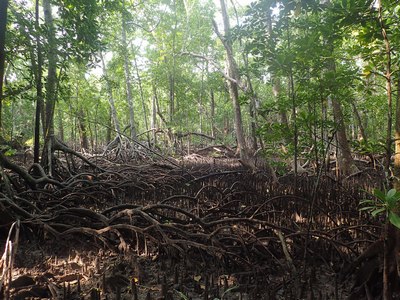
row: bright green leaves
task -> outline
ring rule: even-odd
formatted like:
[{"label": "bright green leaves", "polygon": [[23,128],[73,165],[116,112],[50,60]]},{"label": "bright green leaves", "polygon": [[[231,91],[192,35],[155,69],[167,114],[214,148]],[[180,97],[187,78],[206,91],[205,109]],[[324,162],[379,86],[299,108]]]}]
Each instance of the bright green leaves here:
[{"label": "bright green leaves", "polygon": [[375,195],[376,200],[367,199],[360,201],[360,205],[365,206],[360,209],[360,211],[366,211],[370,212],[373,217],[374,217],[384,212],[389,221],[391,223],[395,226],[400,229],[400,217],[397,213],[400,203],[399,204],[400,196],[400,192],[395,189],[391,189],[386,193],[380,190],[376,189],[373,192],[374,197]]}]

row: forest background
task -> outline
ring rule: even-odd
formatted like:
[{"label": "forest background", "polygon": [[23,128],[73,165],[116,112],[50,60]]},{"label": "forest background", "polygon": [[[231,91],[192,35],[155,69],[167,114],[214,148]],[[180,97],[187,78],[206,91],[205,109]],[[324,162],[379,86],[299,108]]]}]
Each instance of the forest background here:
[{"label": "forest background", "polygon": [[42,4],[28,1],[10,1],[5,48],[5,67],[1,74],[4,82],[1,99],[1,130],[4,141],[18,140],[18,144],[33,147],[35,143],[42,151],[45,141],[54,136],[78,151],[101,152],[114,138],[122,136],[155,148],[168,155],[189,153],[194,149],[212,143],[236,146],[243,159],[261,150],[278,172],[284,172],[286,164],[296,172],[299,165],[311,159],[319,166],[331,150],[338,154],[338,169],[347,175],[355,170],[350,151],[361,153],[381,153],[389,163],[393,152],[393,112],[399,98],[398,62],[397,47],[399,40],[398,13],[400,6],[391,1],[342,0],[338,1],[260,1],[244,6],[223,1],[218,5],[212,1],[63,1],[59,3],[44,0]]}]

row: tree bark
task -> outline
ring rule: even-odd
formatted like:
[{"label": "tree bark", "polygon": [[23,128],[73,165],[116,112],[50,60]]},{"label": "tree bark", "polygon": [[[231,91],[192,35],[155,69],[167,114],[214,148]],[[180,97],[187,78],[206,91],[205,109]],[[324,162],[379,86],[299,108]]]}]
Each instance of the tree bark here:
[{"label": "tree bark", "polygon": [[[342,110],[341,105],[339,101],[336,97],[337,89],[335,86],[335,82],[334,81],[331,87],[331,95],[327,97],[331,100],[332,105],[334,121],[336,125],[336,136],[338,143],[337,165],[337,169],[338,175],[349,175],[353,172],[357,171],[357,168],[352,157],[350,148],[347,137],[345,124],[344,120],[344,116]],[[330,45],[331,49],[331,57],[329,60],[328,68],[331,73],[336,74],[336,63],[333,57],[333,41],[328,41],[328,45]]]},{"label": "tree bark", "polygon": [[63,114],[64,116],[63,111],[58,111],[58,131],[59,131],[58,135],[59,139],[63,141],[64,139],[64,129]]},{"label": "tree bark", "polygon": [[36,102],[35,117],[34,140],[34,163],[39,163],[40,149],[40,121],[43,104],[43,85],[42,81],[43,73],[43,60],[42,49],[40,41],[39,30],[40,29],[39,24],[39,0],[35,0],[35,20],[36,42],[36,53],[37,51],[36,58],[37,56],[36,68],[34,68],[36,85]]},{"label": "tree bark", "polygon": [[42,162],[48,170],[49,174],[52,175],[52,157],[53,153],[54,131],[54,115],[56,99],[57,67],[57,48],[55,30],[50,0],[43,0],[42,4],[44,12],[44,18],[47,30],[48,48],[47,55],[48,63],[47,78],[45,87],[46,87],[45,117],[45,125],[44,123],[45,133],[44,137],[45,143],[42,158]]},{"label": "tree bark", "polygon": [[109,144],[111,142],[112,136],[112,124],[112,112],[111,107],[110,107],[107,120],[107,124],[106,137],[106,144]]},{"label": "tree bark", "polygon": [[8,0],[1,0],[0,3],[0,134],[2,131],[2,108],[3,92],[3,88],[5,69],[5,40],[6,30],[7,18]]},{"label": "tree bark", "polygon": [[154,86],[153,86],[152,105],[151,125],[151,129],[153,129],[153,142],[155,146],[157,143],[157,137],[156,130],[158,126],[157,125],[157,101],[156,90]]},{"label": "tree bark", "polygon": [[169,74],[169,121],[171,122],[173,121],[173,117],[175,110],[175,83],[174,74]]},{"label": "tree bark", "polygon": [[359,129],[359,134],[362,140],[366,143],[368,143],[368,139],[365,130],[364,125],[362,121],[361,116],[355,103],[353,101],[352,103],[353,111],[357,121]]},{"label": "tree bark", "polygon": [[124,69],[126,88],[127,104],[128,102],[130,121],[130,127],[131,139],[135,141],[137,137],[135,125],[135,117],[133,101],[132,88],[132,82],[130,70],[129,54],[126,36],[126,18],[125,14],[126,14],[123,0],[123,10],[121,14],[122,20],[122,47],[124,63]]},{"label": "tree bark", "polygon": [[382,5],[381,0],[377,0],[378,8],[378,15],[379,21],[381,28],[381,33],[384,41],[386,54],[385,78],[386,82],[387,101],[388,105],[387,116],[387,124],[386,147],[386,163],[385,165],[387,174],[390,174],[390,166],[391,158],[392,150],[391,152],[392,140],[392,124],[393,120],[392,111],[393,104],[392,97],[392,83],[391,79],[392,73],[391,66],[392,62],[391,57],[391,47],[390,43],[385,27],[382,14]]},{"label": "tree bark", "polygon": [[[275,99],[278,104],[280,100],[281,90],[281,79],[277,76],[271,75],[272,87],[272,91]],[[288,132],[289,129],[289,124],[287,115],[286,110],[280,107],[279,109],[279,113],[280,123]],[[288,141],[285,135],[285,142],[287,143]]]},{"label": "tree bark", "polygon": [[235,129],[237,144],[237,150],[243,163],[246,164],[248,160],[248,151],[246,145],[244,133],[243,129],[242,116],[241,109],[239,101],[239,93],[238,89],[239,75],[238,68],[233,54],[233,50],[231,36],[231,30],[226,5],[224,0],[220,0],[221,9],[223,20],[225,35],[224,37],[220,34],[217,26],[215,22],[213,22],[215,32],[219,37],[224,46],[226,54],[226,58],[227,72],[229,77],[234,80],[227,80],[228,87],[230,96],[233,103],[234,113]]},{"label": "tree bark", "polygon": [[175,23],[173,28],[172,29],[172,67],[170,68],[170,72],[168,76],[169,84],[169,101],[170,99],[169,108],[169,122],[172,123],[176,108],[175,89],[175,76],[176,60],[175,56],[177,25],[178,27],[178,18],[176,8],[176,0],[173,0],[172,3],[174,15]]},{"label": "tree bark", "polygon": [[[272,91],[276,102],[278,103],[279,111],[280,122],[286,132],[289,132],[289,124],[287,114],[285,109],[283,109],[279,103],[280,99],[281,91],[281,80],[278,75],[277,77],[276,75],[271,73]],[[275,44],[276,44],[276,41],[273,35],[272,22],[272,10],[267,10],[266,12],[267,26],[267,33],[271,42]],[[287,139],[287,135],[284,136],[284,142],[289,144],[289,140]]]},{"label": "tree bark", "polygon": [[148,131],[149,131],[148,124],[148,119],[146,107],[144,94],[141,77],[139,71],[139,69],[137,63],[136,57],[134,55],[134,61],[136,73],[140,94],[142,106],[144,122],[145,123],[146,135],[149,146],[150,144],[150,139]]},{"label": "tree bark", "polygon": [[211,136],[215,138],[216,137],[215,122],[215,99],[214,92],[211,88],[210,93],[210,102],[211,120]]},{"label": "tree bark", "polygon": [[249,70],[248,57],[247,53],[243,53],[243,60],[245,65],[246,73],[246,77],[248,90],[247,93],[250,97],[249,110],[250,118],[250,122],[251,144],[251,148],[252,154],[256,152],[258,147],[257,140],[257,115],[256,106],[257,96],[253,88],[253,87]]},{"label": "tree bark", "polygon": [[78,113],[78,120],[80,135],[80,146],[82,150],[88,150],[89,148],[89,144],[87,131],[86,122],[86,116],[84,111],[82,107],[80,107]]},{"label": "tree bark", "polygon": [[111,115],[118,138],[120,138],[121,132],[120,125],[118,119],[113,96],[111,84],[108,77],[106,68],[104,60],[104,58],[101,52],[100,51],[100,56],[102,64],[103,73],[105,78],[108,96],[108,99],[110,106]]},{"label": "tree bark", "polygon": [[351,152],[346,133],[343,113],[339,101],[333,96],[331,98],[333,110],[334,120],[337,126],[336,136],[338,143],[338,154],[337,158],[338,168],[339,173],[345,175],[349,175],[353,172],[357,170],[353,159],[351,155]]}]

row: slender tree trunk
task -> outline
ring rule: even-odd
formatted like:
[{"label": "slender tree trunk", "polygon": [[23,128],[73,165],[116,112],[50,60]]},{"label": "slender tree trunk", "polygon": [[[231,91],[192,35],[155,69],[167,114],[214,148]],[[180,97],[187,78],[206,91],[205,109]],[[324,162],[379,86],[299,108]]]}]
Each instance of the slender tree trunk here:
[{"label": "slender tree trunk", "polygon": [[338,163],[338,170],[341,174],[348,175],[355,171],[356,169],[353,158],[352,159],[350,147],[347,139],[347,135],[345,130],[345,126],[343,113],[339,102],[334,96],[330,99],[332,100],[333,113],[335,122],[337,125],[337,130],[336,134],[338,143],[338,155],[337,159]]},{"label": "slender tree trunk", "polygon": [[[296,101],[296,97],[294,87],[294,80],[292,63],[291,62],[289,68],[288,93],[288,97],[291,101],[292,107],[292,121],[293,141],[294,151],[293,156],[294,162],[293,162],[295,178],[294,185],[296,190],[297,182],[298,160],[298,133],[297,122]],[[290,54],[291,48],[291,36],[290,25],[289,20],[286,20],[287,24],[287,46]]]},{"label": "slender tree trunk", "polygon": [[176,0],[172,1],[175,23],[172,29],[172,66],[168,77],[169,83],[169,101],[170,99],[169,108],[169,120],[170,124],[173,120],[173,119],[175,112],[177,106],[175,102],[176,101],[175,96],[175,78],[176,60],[175,56],[176,46],[176,37],[178,22],[176,3]]},{"label": "slender tree trunk", "polygon": [[[73,120],[73,124],[70,124],[70,130],[71,130],[70,134],[72,142],[72,144],[75,148],[76,134],[75,136],[76,126],[76,118],[74,117]],[[72,116],[76,115],[75,114],[74,109],[73,110],[72,105],[70,101],[69,104],[69,115]]]},{"label": "slender tree trunk", "polygon": [[43,85],[42,81],[43,63],[42,49],[41,46],[39,32],[40,29],[39,24],[39,0],[35,0],[35,19],[36,41],[36,50],[37,54],[36,55],[37,59],[35,71],[36,87],[36,102],[35,117],[34,140],[34,163],[39,163],[40,149],[40,122],[41,114],[43,103]]},{"label": "slender tree trunk", "polygon": [[242,116],[241,109],[239,101],[239,93],[238,89],[239,75],[238,69],[233,54],[233,50],[230,29],[229,17],[227,11],[226,5],[224,0],[220,0],[220,2],[223,20],[225,35],[226,36],[222,37],[218,30],[219,29],[214,21],[214,29],[221,40],[224,46],[226,53],[226,58],[227,70],[228,76],[233,80],[227,80],[228,87],[230,96],[233,103],[234,112],[235,130],[237,142],[237,150],[243,163],[246,164],[248,163],[248,151],[246,145],[244,133],[243,129]]},{"label": "slender tree trunk", "polygon": [[50,176],[52,173],[52,158],[53,154],[54,132],[54,115],[56,99],[57,69],[57,48],[55,31],[50,0],[43,0],[42,4],[44,12],[44,18],[47,29],[48,45],[47,60],[48,58],[48,68],[46,84],[45,122],[44,126],[45,130],[44,140],[45,138],[44,154],[42,156],[42,162],[48,169]]},{"label": "slender tree trunk", "polygon": [[[271,73],[272,90],[275,100],[278,104],[279,104],[281,92],[281,80],[278,75],[272,74]],[[276,41],[273,35],[272,20],[272,10],[267,10],[266,12],[267,24],[267,34],[273,44],[276,44]],[[286,132],[289,132],[289,124],[286,110],[281,107],[281,105],[278,105],[279,109],[279,113],[280,121],[281,125],[285,128]],[[288,144],[290,142],[287,138],[287,134],[284,137],[284,142]]]},{"label": "slender tree trunk", "polygon": [[155,146],[157,143],[157,134],[156,130],[158,126],[157,125],[157,99],[155,87],[153,86],[152,105],[152,111],[151,124],[151,128],[153,131],[153,142]]},{"label": "slender tree trunk", "polygon": [[166,138],[167,136],[167,146],[172,149],[174,146],[174,141],[175,139],[173,134],[166,119],[162,113],[160,109],[158,100],[156,87],[153,84],[153,94],[155,102],[157,115],[159,116],[161,121],[165,127],[167,131]]},{"label": "slender tree trunk", "polygon": [[[333,83],[331,90],[332,93],[329,97],[332,104],[334,121],[337,127],[336,135],[338,143],[338,149],[337,164],[338,174],[349,175],[353,172],[358,170],[355,164],[351,154],[351,150],[348,142],[345,125],[344,118],[340,102],[336,97],[336,88]],[[329,62],[329,71],[330,71],[336,74],[336,63],[332,57]],[[329,41],[328,45],[331,45],[331,52],[333,58],[333,42]]]},{"label": "slender tree trunk", "polygon": [[1,0],[0,3],[0,133],[2,133],[2,108],[3,92],[3,88],[5,69],[5,38],[6,30],[7,18],[8,0]]},{"label": "slender tree trunk", "polygon": [[385,44],[386,56],[386,68],[385,72],[386,88],[388,105],[387,116],[387,124],[386,147],[386,173],[390,174],[391,151],[392,143],[392,124],[393,120],[392,113],[393,106],[392,102],[392,91],[391,72],[392,74],[391,65],[392,64],[391,57],[391,49],[390,42],[388,38],[386,30],[382,15],[382,5],[381,0],[378,0],[378,8],[379,16],[378,14],[381,30],[382,36]]},{"label": "slender tree trunk", "polygon": [[251,77],[249,72],[248,55],[245,53],[243,53],[243,60],[245,65],[246,73],[247,86],[248,88],[247,92],[250,97],[249,109],[250,119],[251,144],[252,152],[255,153],[258,147],[257,140],[257,133],[256,135],[257,127],[257,119],[256,106],[257,96],[253,88]]},{"label": "slender tree trunk", "polygon": [[[91,153],[94,153],[95,151],[95,133],[94,133],[90,122],[88,122],[87,125],[87,130],[88,134],[87,134],[89,142],[90,140]],[[88,110],[84,110],[84,114],[87,116],[89,116],[89,114]]]},{"label": "slender tree trunk", "polygon": [[107,124],[106,137],[106,144],[109,144],[111,142],[112,136],[112,117],[112,111],[111,106],[110,104],[109,115],[107,120]]},{"label": "slender tree trunk", "polygon": [[84,111],[82,107],[80,107],[78,113],[78,120],[80,135],[80,146],[82,150],[88,150],[89,148],[89,144],[87,131],[86,122],[86,116]]},{"label": "slender tree trunk", "polygon": [[216,137],[215,122],[215,97],[214,92],[211,88],[210,93],[210,101],[211,119],[211,136],[215,138]]},{"label": "slender tree trunk", "polygon": [[108,78],[107,73],[107,72],[103,56],[101,52],[100,51],[100,56],[102,64],[103,72],[105,78],[108,96],[108,102],[109,100],[111,114],[115,129],[118,138],[120,138],[121,132],[120,125],[118,119],[113,96],[111,84]]},{"label": "slender tree trunk", "polygon": [[296,101],[296,97],[294,89],[294,79],[292,69],[292,67],[290,67],[289,80],[289,99],[290,97],[292,103],[293,135],[293,143],[294,147],[293,160],[293,168],[295,176],[295,182],[294,180],[295,188],[297,185],[298,162],[298,129],[297,122]]},{"label": "slender tree trunk", "polygon": [[352,103],[353,111],[357,121],[359,129],[359,133],[363,141],[366,143],[368,142],[367,135],[366,136],[364,125],[362,121],[361,116],[355,103],[353,101]]},{"label": "slender tree trunk", "polygon": [[[130,71],[130,67],[129,54],[127,42],[126,37],[126,19],[124,7],[123,6],[122,16],[121,14],[122,20],[122,45],[124,64],[124,69],[126,88],[127,104],[128,102],[130,120],[130,124],[131,140],[137,140],[137,137],[135,125],[135,118],[133,101],[132,88],[132,81]],[[122,5],[124,6],[124,0]]]},{"label": "slender tree trunk", "polygon": [[172,122],[175,109],[175,81],[174,76],[173,74],[169,74],[169,121]]},{"label": "slender tree trunk", "polygon": [[148,119],[146,107],[144,93],[141,78],[138,67],[136,58],[134,55],[134,61],[136,73],[140,94],[142,106],[144,120],[147,140],[150,146],[150,140],[148,124]]},{"label": "slender tree trunk", "polygon": [[62,111],[58,111],[58,121],[59,135],[59,139],[62,141],[64,141],[64,126],[63,117],[63,113]]},{"label": "slender tree trunk", "polygon": [[[280,99],[281,91],[281,79],[277,76],[271,75],[272,85],[272,91],[276,102],[279,103]],[[282,108],[279,108],[279,113],[280,123],[286,130],[287,132],[289,129],[289,124],[286,110]],[[289,142],[285,135],[285,142],[287,143]]]},{"label": "slender tree trunk", "polygon": [[[198,107],[199,113],[200,133],[203,133],[204,127],[203,129],[204,124],[204,120],[205,110],[203,106],[203,102],[204,84],[204,72],[202,71],[201,79],[201,83],[199,95],[199,102],[198,100],[199,109]],[[191,137],[188,138],[189,142],[190,142]]]},{"label": "slender tree trunk", "polygon": [[396,188],[396,190],[400,191],[400,75],[397,79],[397,90],[396,105],[395,126],[395,142],[394,140],[395,145],[394,166],[394,188]]}]

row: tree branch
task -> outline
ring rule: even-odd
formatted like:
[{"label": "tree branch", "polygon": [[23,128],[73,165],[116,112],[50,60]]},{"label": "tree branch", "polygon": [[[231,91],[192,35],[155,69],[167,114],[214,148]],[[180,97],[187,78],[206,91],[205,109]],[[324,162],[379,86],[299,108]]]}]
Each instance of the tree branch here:
[{"label": "tree branch", "polygon": [[213,65],[222,76],[227,80],[236,84],[243,92],[247,92],[247,88],[239,81],[231,77],[223,71],[221,67],[219,66],[217,62],[215,62],[213,58],[197,53],[191,52],[181,52],[180,55],[188,55],[197,58],[202,59],[208,62]]}]

